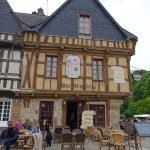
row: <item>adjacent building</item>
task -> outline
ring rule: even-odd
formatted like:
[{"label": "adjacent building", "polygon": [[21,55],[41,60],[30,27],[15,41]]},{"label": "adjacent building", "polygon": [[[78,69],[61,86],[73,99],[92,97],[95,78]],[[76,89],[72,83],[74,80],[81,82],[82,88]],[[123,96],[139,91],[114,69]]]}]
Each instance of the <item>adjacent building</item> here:
[{"label": "adjacent building", "polygon": [[[18,109],[15,108],[15,105],[12,105],[12,119],[19,117],[23,120],[27,118],[39,120],[47,118],[52,128],[53,128],[67,124],[74,128],[79,128],[81,124],[81,115],[84,110],[94,110],[95,112],[93,123],[95,127],[103,127],[109,125],[114,127],[118,127],[118,122],[120,118],[120,107],[124,100],[131,96],[131,88],[130,84],[131,80],[130,71],[130,58],[135,52],[135,46],[137,41],[137,37],[120,26],[98,0],[68,0],[58,8],[52,15],[48,17],[44,15],[42,9],[38,9],[38,13],[31,14],[15,13],[15,15],[23,27],[23,31],[21,33],[21,48],[24,50],[21,58],[23,59],[21,67],[22,68],[21,83],[21,87],[20,92],[16,94]],[[17,115],[14,115],[14,108]],[[3,62],[4,60],[0,57]]]},{"label": "adjacent building", "polygon": [[21,107],[17,108],[18,104],[16,103],[16,99],[19,95],[20,90],[21,86],[21,78],[22,67],[23,51],[21,47],[21,42],[22,36],[21,38],[21,33],[23,29],[22,26],[16,16],[16,15],[11,8],[7,1],[3,0],[0,0],[0,127],[5,126],[7,125],[7,121],[11,119],[12,116],[16,118],[19,114],[15,113],[15,109],[21,109]]}]

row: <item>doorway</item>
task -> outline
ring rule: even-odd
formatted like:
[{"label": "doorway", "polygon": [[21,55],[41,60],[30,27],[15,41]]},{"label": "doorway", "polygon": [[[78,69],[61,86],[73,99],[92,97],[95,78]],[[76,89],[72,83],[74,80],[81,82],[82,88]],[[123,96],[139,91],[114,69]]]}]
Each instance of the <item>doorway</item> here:
[{"label": "doorway", "polygon": [[82,102],[67,102],[67,109],[66,124],[68,125],[72,128],[70,129],[80,128],[81,122],[82,112],[84,108],[84,103]]}]

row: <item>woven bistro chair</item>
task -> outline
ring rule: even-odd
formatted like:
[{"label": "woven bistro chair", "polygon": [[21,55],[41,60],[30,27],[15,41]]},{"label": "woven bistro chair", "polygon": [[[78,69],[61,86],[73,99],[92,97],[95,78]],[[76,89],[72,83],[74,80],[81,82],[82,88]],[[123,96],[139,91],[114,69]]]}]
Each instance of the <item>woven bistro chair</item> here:
[{"label": "woven bistro chair", "polygon": [[74,146],[74,150],[79,149],[80,150],[84,150],[85,148],[84,149],[85,139],[85,134],[83,133],[76,133],[74,136],[74,142],[73,140],[74,144],[73,142]]},{"label": "woven bistro chair", "polygon": [[62,133],[62,137],[61,146],[61,150],[67,150],[65,149],[69,150],[73,150],[73,134],[68,132],[69,133]]},{"label": "woven bistro chair", "polygon": [[[128,143],[129,149],[130,150],[131,146],[133,149],[136,147],[135,143],[135,139],[128,139]],[[136,140],[138,149],[140,148],[142,150],[141,142],[141,138],[138,136],[136,136]]]},{"label": "woven bistro chair", "polygon": [[25,139],[25,143],[23,147],[24,150],[33,149],[34,145],[34,139],[33,135],[29,135],[31,134],[27,135],[26,135]]},{"label": "woven bistro chair", "polygon": [[123,150],[124,149],[125,150],[126,146],[126,144],[124,140],[124,135],[121,133],[113,133],[112,136],[112,140],[114,148],[114,150],[118,149],[116,148]]},{"label": "woven bistro chair", "polygon": [[87,127],[86,129],[86,133],[88,137],[88,141],[91,139],[93,142],[94,132],[94,128],[92,127]]},{"label": "woven bistro chair", "polygon": [[106,147],[107,145],[109,150],[110,150],[110,145],[111,147],[110,142],[111,142],[110,139],[105,139],[105,137],[103,137],[102,132],[99,130],[97,131],[99,136],[98,141],[99,147],[100,145],[99,150],[103,149],[101,148],[104,147],[105,146]]}]

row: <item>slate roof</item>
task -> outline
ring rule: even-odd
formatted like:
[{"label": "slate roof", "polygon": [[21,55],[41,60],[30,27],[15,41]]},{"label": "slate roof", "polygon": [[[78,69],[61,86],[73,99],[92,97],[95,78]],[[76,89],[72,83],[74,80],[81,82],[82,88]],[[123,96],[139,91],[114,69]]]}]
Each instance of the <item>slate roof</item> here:
[{"label": "slate roof", "polygon": [[24,30],[37,31],[39,26],[41,26],[47,18],[48,16],[36,14],[34,14],[20,13],[16,12],[17,17],[18,17],[21,22],[23,27],[24,27]]},{"label": "slate roof", "polygon": [[123,41],[127,39],[130,39],[137,40],[137,37],[133,34],[127,31],[121,27],[98,0],[68,0],[60,6],[45,22],[39,29],[40,34],[52,35],[65,36],[74,37],[78,38],[78,15],[80,14],[84,14],[89,15],[91,16],[92,24],[91,23],[92,29],[92,38],[95,39],[112,40],[119,41]]},{"label": "slate roof", "polygon": [[5,33],[16,34],[20,34],[22,30],[22,27],[20,23],[19,22],[19,21],[15,15],[15,14],[10,6],[7,1],[8,0],[0,0],[0,33]]}]

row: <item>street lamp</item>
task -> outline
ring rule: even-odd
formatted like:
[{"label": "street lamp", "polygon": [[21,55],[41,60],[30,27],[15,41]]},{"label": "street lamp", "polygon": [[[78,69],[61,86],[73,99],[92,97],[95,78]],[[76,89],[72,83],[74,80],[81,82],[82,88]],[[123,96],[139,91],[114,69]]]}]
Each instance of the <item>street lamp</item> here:
[{"label": "street lamp", "polygon": [[136,81],[141,81],[141,75],[139,71],[137,70],[138,71],[134,71],[132,75],[133,80]]}]

